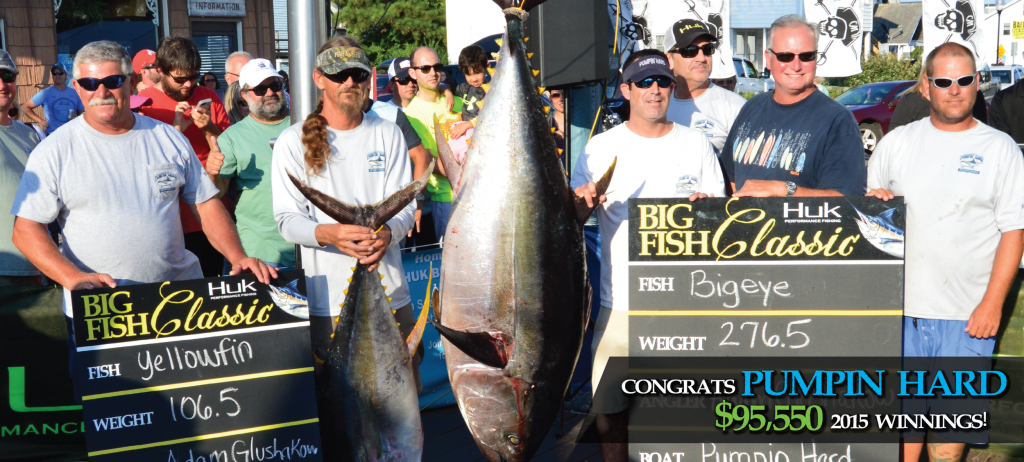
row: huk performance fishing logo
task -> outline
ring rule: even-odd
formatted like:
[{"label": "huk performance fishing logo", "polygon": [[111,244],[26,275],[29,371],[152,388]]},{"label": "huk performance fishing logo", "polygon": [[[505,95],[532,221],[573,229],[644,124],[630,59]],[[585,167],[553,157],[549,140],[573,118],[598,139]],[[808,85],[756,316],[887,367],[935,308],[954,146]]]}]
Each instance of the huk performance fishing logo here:
[{"label": "huk performance fishing logo", "polygon": [[952,8],[946,0],[941,0],[947,9],[935,17],[934,23],[938,29],[947,31],[948,33],[943,43],[948,42],[954,35],[959,35],[963,41],[970,44],[976,55],[978,54],[977,47],[973,40],[977,30],[976,14],[972,5],[968,0],[958,0]]},{"label": "huk performance fishing logo", "polygon": [[816,5],[825,11],[827,19],[819,22],[818,26],[820,34],[829,38],[829,42],[819,54],[817,65],[823,65],[828,59],[827,55],[834,42],[839,42],[857,56],[855,46],[862,33],[860,20],[854,8],[856,0],[852,1],[849,7],[838,7],[834,13],[824,4],[824,0],[817,0]]}]

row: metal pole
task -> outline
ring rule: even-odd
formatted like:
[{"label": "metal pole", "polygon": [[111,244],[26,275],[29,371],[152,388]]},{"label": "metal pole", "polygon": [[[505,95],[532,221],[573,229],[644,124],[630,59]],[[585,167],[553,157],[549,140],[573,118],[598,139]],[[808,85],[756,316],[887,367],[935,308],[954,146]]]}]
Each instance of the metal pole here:
[{"label": "metal pole", "polygon": [[997,23],[996,34],[997,38],[996,57],[996,62],[998,62],[1001,57],[999,53],[1000,41],[1000,36],[1002,32],[1001,13],[1003,9],[1000,1],[1000,5],[997,8]]},{"label": "metal pole", "polygon": [[293,123],[299,123],[316,108],[319,92],[312,79],[312,72],[315,66],[316,51],[327,38],[326,30],[327,24],[325,0],[288,0],[287,5],[289,40],[289,55],[291,119]]}]

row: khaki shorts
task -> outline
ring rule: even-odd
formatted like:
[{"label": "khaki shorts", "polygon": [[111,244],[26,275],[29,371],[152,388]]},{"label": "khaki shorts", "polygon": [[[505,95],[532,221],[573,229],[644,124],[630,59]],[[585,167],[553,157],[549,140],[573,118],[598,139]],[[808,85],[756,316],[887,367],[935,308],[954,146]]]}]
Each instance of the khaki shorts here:
[{"label": "khaki shorts", "polygon": [[[615,310],[602,306],[599,312],[592,344],[593,358],[592,381],[592,393],[596,392],[605,368],[610,357],[627,357],[629,353],[628,339],[629,334],[628,329],[629,324],[628,311],[622,310]],[[622,393],[609,390],[611,393],[599,400],[595,400],[591,408],[592,412],[599,414],[613,414],[626,410],[628,406],[628,401]]]}]

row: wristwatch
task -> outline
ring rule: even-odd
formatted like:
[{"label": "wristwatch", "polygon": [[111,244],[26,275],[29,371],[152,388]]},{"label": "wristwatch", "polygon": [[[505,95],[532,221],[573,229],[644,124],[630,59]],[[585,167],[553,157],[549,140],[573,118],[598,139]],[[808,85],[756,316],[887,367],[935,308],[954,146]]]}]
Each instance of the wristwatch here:
[{"label": "wristwatch", "polygon": [[790,197],[794,195],[797,190],[797,186],[794,182],[790,181],[785,182],[785,183],[787,190],[787,192],[786,197]]},{"label": "wristwatch", "polygon": [[426,200],[425,199],[424,194],[420,193],[422,194],[418,194],[415,198],[415,200],[420,201]]}]

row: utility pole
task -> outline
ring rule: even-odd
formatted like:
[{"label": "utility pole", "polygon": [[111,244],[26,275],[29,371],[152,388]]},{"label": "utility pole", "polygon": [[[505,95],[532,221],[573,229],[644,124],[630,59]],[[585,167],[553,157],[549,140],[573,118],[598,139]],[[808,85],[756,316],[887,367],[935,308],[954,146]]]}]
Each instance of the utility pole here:
[{"label": "utility pole", "polygon": [[316,108],[319,92],[312,79],[312,73],[315,67],[316,51],[327,38],[327,0],[288,0],[287,5],[289,40],[290,103],[291,107],[290,113],[293,123],[300,123]]}]

